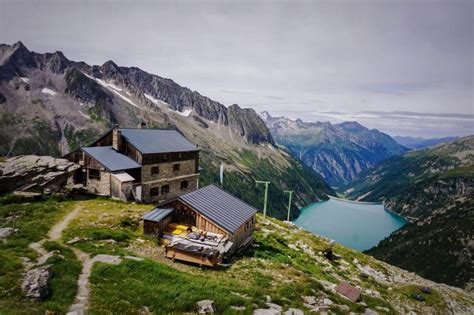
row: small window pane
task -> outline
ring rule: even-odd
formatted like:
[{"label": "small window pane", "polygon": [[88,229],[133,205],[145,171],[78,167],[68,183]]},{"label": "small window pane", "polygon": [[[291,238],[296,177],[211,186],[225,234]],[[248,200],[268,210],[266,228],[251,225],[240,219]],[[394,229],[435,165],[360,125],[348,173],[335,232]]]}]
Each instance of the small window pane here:
[{"label": "small window pane", "polygon": [[165,185],[161,187],[161,192],[162,194],[166,194],[169,193],[169,185]]},{"label": "small window pane", "polygon": [[160,195],[159,194],[159,187],[152,187],[150,190],[150,195],[151,197],[156,196]]}]

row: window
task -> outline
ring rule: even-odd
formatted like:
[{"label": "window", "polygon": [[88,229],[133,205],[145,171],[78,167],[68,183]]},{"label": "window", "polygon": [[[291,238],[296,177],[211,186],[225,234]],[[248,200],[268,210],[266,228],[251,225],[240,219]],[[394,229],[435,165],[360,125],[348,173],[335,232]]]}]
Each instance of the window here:
[{"label": "window", "polygon": [[188,188],[188,181],[182,181],[181,184],[181,189],[183,190]]},{"label": "window", "polygon": [[180,171],[180,164],[176,163],[178,164],[173,164],[173,171],[176,172]]},{"label": "window", "polygon": [[169,185],[163,185],[161,188],[161,194],[165,194],[169,193],[169,187],[170,189]]},{"label": "window", "polygon": [[150,197],[158,196],[159,194],[159,187],[152,187],[150,190]]},{"label": "window", "polygon": [[89,169],[89,179],[95,179],[100,180],[100,171],[98,170],[93,169]]},{"label": "window", "polygon": [[152,167],[151,168],[151,175],[159,174],[160,170],[159,171],[159,166],[154,166]]}]

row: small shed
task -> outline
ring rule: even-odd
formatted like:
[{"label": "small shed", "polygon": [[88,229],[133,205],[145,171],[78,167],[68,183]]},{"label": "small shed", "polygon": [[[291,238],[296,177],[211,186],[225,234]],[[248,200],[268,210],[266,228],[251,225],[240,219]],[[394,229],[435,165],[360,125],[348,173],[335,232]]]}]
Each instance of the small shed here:
[{"label": "small shed", "polygon": [[111,173],[111,196],[125,201],[130,200],[133,198],[132,192],[133,188],[133,183],[135,179],[126,172]]},{"label": "small shed", "polygon": [[170,208],[156,208],[151,211],[145,214],[142,218],[144,221],[144,234],[151,235],[158,237],[163,237],[163,231],[167,229],[168,226],[171,222],[171,214],[174,210]]}]

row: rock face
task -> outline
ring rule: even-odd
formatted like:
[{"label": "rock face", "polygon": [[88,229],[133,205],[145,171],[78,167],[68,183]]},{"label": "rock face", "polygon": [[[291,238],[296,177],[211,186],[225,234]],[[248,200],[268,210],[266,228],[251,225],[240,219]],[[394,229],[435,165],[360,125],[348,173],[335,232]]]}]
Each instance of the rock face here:
[{"label": "rock face", "polygon": [[264,112],[260,115],[269,128],[277,143],[287,148],[291,153],[317,172],[331,185],[336,188],[342,188],[351,181],[361,172],[394,155],[404,153],[407,149],[397,143],[389,136],[375,129],[370,130],[356,122],[346,122],[334,125],[328,122],[320,122],[312,123],[299,120],[293,120],[283,117],[272,117],[268,112]]},{"label": "rock face", "polygon": [[76,170],[81,167],[65,159],[59,159],[46,156],[36,156],[30,155],[28,156],[22,156],[11,158],[0,164],[0,194],[15,191],[34,191],[43,193],[46,189],[51,192],[56,192],[66,185],[68,181],[73,175]]},{"label": "rock face", "polygon": [[21,286],[23,293],[24,291],[25,296],[35,300],[43,300],[49,293],[48,283],[52,275],[51,271],[50,266],[43,266],[28,271],[26,274]]}]

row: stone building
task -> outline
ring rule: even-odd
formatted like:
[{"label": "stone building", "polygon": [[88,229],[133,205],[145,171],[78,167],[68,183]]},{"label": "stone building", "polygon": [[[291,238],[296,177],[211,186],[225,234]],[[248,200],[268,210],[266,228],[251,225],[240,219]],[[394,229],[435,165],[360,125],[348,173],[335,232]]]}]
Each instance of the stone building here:
[{"label": "stone building", "polygon": [[198,188],[199,166],[199,149],[178,132],[174,130],[136,128],[121,128],[117,126],[109,131],[88,147],[84,147],[65,156],[68,159],[82,166],[82,171],[77,174],[75,181],[83,184],[88,191],[95,194],[114,197],[124,200],[136,200],[156,203],[171,199],[192,191]]}]

